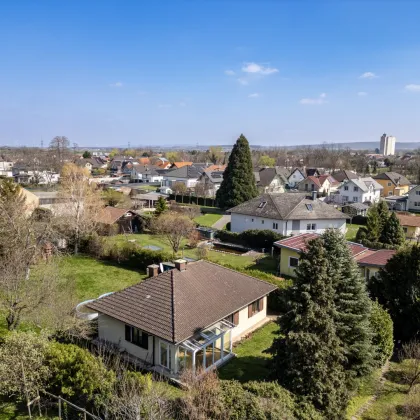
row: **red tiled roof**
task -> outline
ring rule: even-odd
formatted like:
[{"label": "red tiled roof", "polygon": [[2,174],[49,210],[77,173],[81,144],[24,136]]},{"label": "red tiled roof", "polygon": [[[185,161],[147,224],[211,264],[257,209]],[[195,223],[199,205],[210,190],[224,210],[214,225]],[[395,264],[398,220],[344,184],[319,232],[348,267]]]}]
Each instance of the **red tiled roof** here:
[{"label": "red tiled roof", "polygon": [[312,176],[308,176],[307,179],[311,181],[319,187],[321,187],[321,183],[319,179],[317,178],[319,177]]},{"label": "red tiled roof", "polygon": [[[315,233],[306,233],[304,234],[298,235],[275,242],[274,245],[275,245],[281,248],[287,248],[295,250],[298,252],[303,252],[306,250],[308,241],[319,237],[322,235]],[[352,252],[353,258],[369,249],[363,246],[363,245],[351,242],[347,242],[351,252]]]},{"label": "red tiled roof", "polygon": [[372,253],[367,254],[366,256],[362,255],[362,258],[361,258],[357,261],[359,265],[363,266],[367,265],[368,266],[385,266],[388,260],[394,256],[396,252],[396,250],[377,250]]},{"label": "red tiled roof", "polygon": [[328,179],[331,185],[336,185],[340,183],[336,180],[330,175],[322,175],[318,177],[320,184],[323,185],[327,179]]},{"label": "red tiled roof", "polygon": [[416,227],[420,227],[420,217],[418,216],[409,215],[399,214],[397,212],[397,216],[402,226]]}]

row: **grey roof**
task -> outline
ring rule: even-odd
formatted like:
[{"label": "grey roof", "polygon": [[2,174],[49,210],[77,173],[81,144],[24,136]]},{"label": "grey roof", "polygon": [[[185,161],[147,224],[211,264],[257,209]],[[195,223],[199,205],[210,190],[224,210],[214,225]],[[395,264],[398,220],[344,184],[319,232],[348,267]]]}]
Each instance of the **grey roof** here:
[{"label": "grey roof", "polygon": [[285,167],[277,166],[275,166],[276,173],[277,173],[284,182],[285,183],[287,183],[288,179],[288,178],[290,175],[290,170]]},{"label": "grey roof", "polygon": [[193,179],[197,179],[200,175],[204,169],[200,166],[191,165],[187,165],[180,168],[170,170],[164,174],[168,177],[183,178]]},{"label": "grey roof", "polygon": [[357,202],[355,203],[351,203],[344,206],[342,207],[349,207],[353,208],[357,210],[365,210],[369,209],[369,206],[362,203]]},{"label": "grey roof", "polygon": [[404,176],[395,172],[385,172],[377,175],[372,178],[375,179],[384,180],[388,180],[392,181],[395,185],[410,185],[410,181]]},{"label": "grey roof", "polygon": [[261,217],[265,217],[280,220],[301,220],[324,219],[346,219],[345,215],[331,206],[318,199],[314,200],[304,193],[267,193],[241,204],[229,210],[229,212]]},{"label": "grey roof", "polygon": [[278,175],[276,169],[274,168],[262,168],[258,173],[258,181],[256,177],[256,180],[258,185],[263,187],[268,186],[270,185],[274,178]]},{"label": "grey roof", "polygon": [[157,168],[153,166],[149,165],[144,165],[138,164],[140,165],[133,165],[131,171],[141,174],[157,175],[161,175],[157,170]]},{"label": "grey roof", "polygon": [[343,170],[333,174],[332,175],[337,181],[342,182],[346,180],[350,180],[357,179],[360,177],[355,172],[347,170]]},{"label": "grey roof", "polygon": [[185,270],[181,271],[175,269],[167,271],[121,291],[96,300],[86,305],[91,309],[107,315],[171,342],[178,343],[193,336],[199,331],[210,326],[242,308],[274,291],[277,287],[266,282],[204,260],[188,263]]},{"label": "grey roof", "polygon": [[366,178],[361,178],[348,180],[344,182],[344,183],[340,188],[349,183],[353,183],[358,187],[364,192],[365,192],[369,191],[369,187],[372,185],[375,190],[378,190],[383,189],[383,186],[381,185],[371,177],[364,177]]}]

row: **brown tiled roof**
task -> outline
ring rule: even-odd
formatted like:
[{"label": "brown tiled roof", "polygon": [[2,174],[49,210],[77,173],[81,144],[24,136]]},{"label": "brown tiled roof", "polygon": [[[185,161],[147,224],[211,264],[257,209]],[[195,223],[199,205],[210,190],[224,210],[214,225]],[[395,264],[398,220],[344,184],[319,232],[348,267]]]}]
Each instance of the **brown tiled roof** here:
[{"label": "brown tiled roof", "polygon": [[125,209],[117,208],[110,206],[108,206],[103,209],[100,212],[97,220],[99,223],[112,225],[113,224],[125,214],[131,210]]},{"label": "brown tiled roof", "polygon": [[376,250],[375,252],[371,253],[369,253],[365,256],[357,261],[359,265],[364,266],[381,266],[379,267],[385,266],[389,259],[393,257],[395,255],[396,251],[397,250]]},{"label": "brown tiled roof", "polygon": [[133,286],[105,297],[98,299],[87,305],[91,309],[107,315],[169,341],[174,343],[178,343],[193,336],[198,331],[209,326],[275,290],[275,286],[271,284],[210,262],[201,260],[193,263],[188,263],[185,271],[173,270],[167,271]]},{"label": "brown tiled roof", "polygon": [[347,179],[349,180],[352,179],[358,179],[359,177],[356,173],[348,170],[343,170],[333,174],[333,176],[338,182],[342,182]]},{"label": "brown tiled roof", "polygon": [[374,179],[379,180],[385,180],[390,181],[395,185],[410,185],[410,181],[404,176],[395,172],[383,172],[373,177]]},{"label": "brown tiled roof", "polygon": [[[311,240],[319,237],[322,235],[315,233],[305,233],[281,240],[274,243],[274,245],[280,248],[287,248],[295,250],[298,252],[304,252],[307,248],[307,243]],[[360,244],[352,242],[347,242],[353,257],[363,253],[369,249]]]},{"label": "brown tiled roof", "polygon": [[175,168],[181,168],[185,166],[189,166],[193,165],[193,162],[190,162],[185,161],[181,162],[174,162],[172,166]]},{"label": "brown tiled roof", "polygon": [[410,215],[398,214],[397,212],[397,216],[402,226],[416,227],[420,227],[420,217],[418,216]]}]

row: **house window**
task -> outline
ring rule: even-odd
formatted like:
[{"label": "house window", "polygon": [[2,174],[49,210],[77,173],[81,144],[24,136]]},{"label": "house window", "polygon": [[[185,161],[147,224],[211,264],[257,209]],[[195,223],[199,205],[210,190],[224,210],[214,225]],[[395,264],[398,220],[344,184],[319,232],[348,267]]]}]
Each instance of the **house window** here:
[{"label": "house window", "polygon": [[416,207],[420,207],[420,202],[414,202],[414,206]]},{"label": "house window", "polygon": [[389,193],[388,191],[388,196],[393,196],[391,195],[393,194],[391,190]]},{"label": "house window", "polygon": [[255,301],[248,305],[248,318],[252,317],[254,315],[259,312],[263,310],[264,298],[262,298],[260,299]]},{"label": "house window", "polygon": [[170,370],[171,370],[172,366],[171,355],[171,346],[168,342],[160,341],[159,350],[159,361],[160,365]]},{"label": "house window", "polygon": [[308,211],[312,211],[313,209],[312,204],[307,204],[305,205]]},{"label": "house window", "polygon": [[295,268],[297,267],[299,263],[299,259],[294,257],[289,257],[289,268]]},{"label": "house window", "polygon": [[254,218],[253,219],[252,217],[251,222],[254,222]]},{"label": "house window", "polygon": [[407,227],[403,227],[403,230],[406,235],[408,231]]},{"label": "house window", "polygon": [[416,190],[416,195],[420,195],[420,190],[418,190],[417,192]]},{"label": "house window", "polygon": [[276,229],[277,231],[278,227],[278,223],[274,223],[273,221],[273,229]]},{"label": "house window", "polygon": [[308,191],[308,184],[305,184],[305,191]]},{"label": "house window", "polygon": [[312,223],[308,223],[307,226],[307,230],[316,230],[316,224],[314,223],[310,224]]},{"label": "house window", "polygon": [[239,325],[239,311],[238,311],[234,313],[225,318],[227,321],[235,325],[235,326]]},{"label": "house window", "polygon": [[388,187],[392,186],[392,183],[390,182],[389,181],[387,185],[389,186]]},{"label": "house window", "polygon": [[125,325],[125,340],[142,348],[148,350],[149,336],[148,334],[137,328],[127,325]]},{"label": "house window", "polygon": [[354,196],[356,197],[353,197],[353,202],[356,202],[354,203],[358,202],[358,197]]},{"label": "house window", "polygon": [[359,190],[359,189],[356,185],[354,188],[354,192],[360,191]]},{"label": "house window", "polygon": [[344,186],[344,190],[347,191],[349,190],[349,187],[348,186]]},{"label": "house window", "polygon": [[261,223],[264,224],[264,220],[262,220]]}]

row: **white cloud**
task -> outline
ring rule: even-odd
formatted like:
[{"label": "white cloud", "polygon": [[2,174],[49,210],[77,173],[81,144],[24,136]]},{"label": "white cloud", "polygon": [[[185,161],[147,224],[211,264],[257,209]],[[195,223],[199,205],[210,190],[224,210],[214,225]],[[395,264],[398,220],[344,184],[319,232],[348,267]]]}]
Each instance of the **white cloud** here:
[{"label": "white cloud", "polygon": [[410,84],[405,86],[405,90],[412,92],[420,92],[420,85],[418,84]]},{"label": "white cloud", "polygon": [[225,70],[225,74],[229,76],[234,76],[236,73],[232,70]]},{"label": "white cloud", "polygon": [[378,77],[375,73],[371,72],[366,72],[359,76],[360,79],[373,79]]},{"label": "white cloud", "polygon": [[238,78],[237,81],[242,85],[248,85],[249,83],[246,79],[242,78]]},{"label": "white cloud", "polygon": [[265,67],[256,63],[252,62],[248,62],[250,63],[244,63],[242,70],[243,72],[248,73],[263,75],[268,75],[279,72],[278,71],[278,69],[269,67]]},{"label": "white cloud", "polygon": [[326,98],[327,95],[325,93],[321,93],[318,98],[304,98],[300,100],[300,104],[305,105],[321,105],[327,103]]},{"label": "white cloud", "polygon": [[367,93],[365,92],[358,92],[357,95],[360,96],[367,96]]},{"label": "white cloud", "polygon": [[118,88],[123,86],[123,83],[119,81],[114,83],[113,83],[108,86],[112,87],[116,87]]},{"label": "white cloud", "polygon": [[251,98],[257,98],[261,95],[258,93],[251,93],[253,94],[249,94],[248,97]]},{"label": "white cloud", "polygon": [[158,108],[170,108],[173,106],[170,104],[160,104],[159,103]]}]

